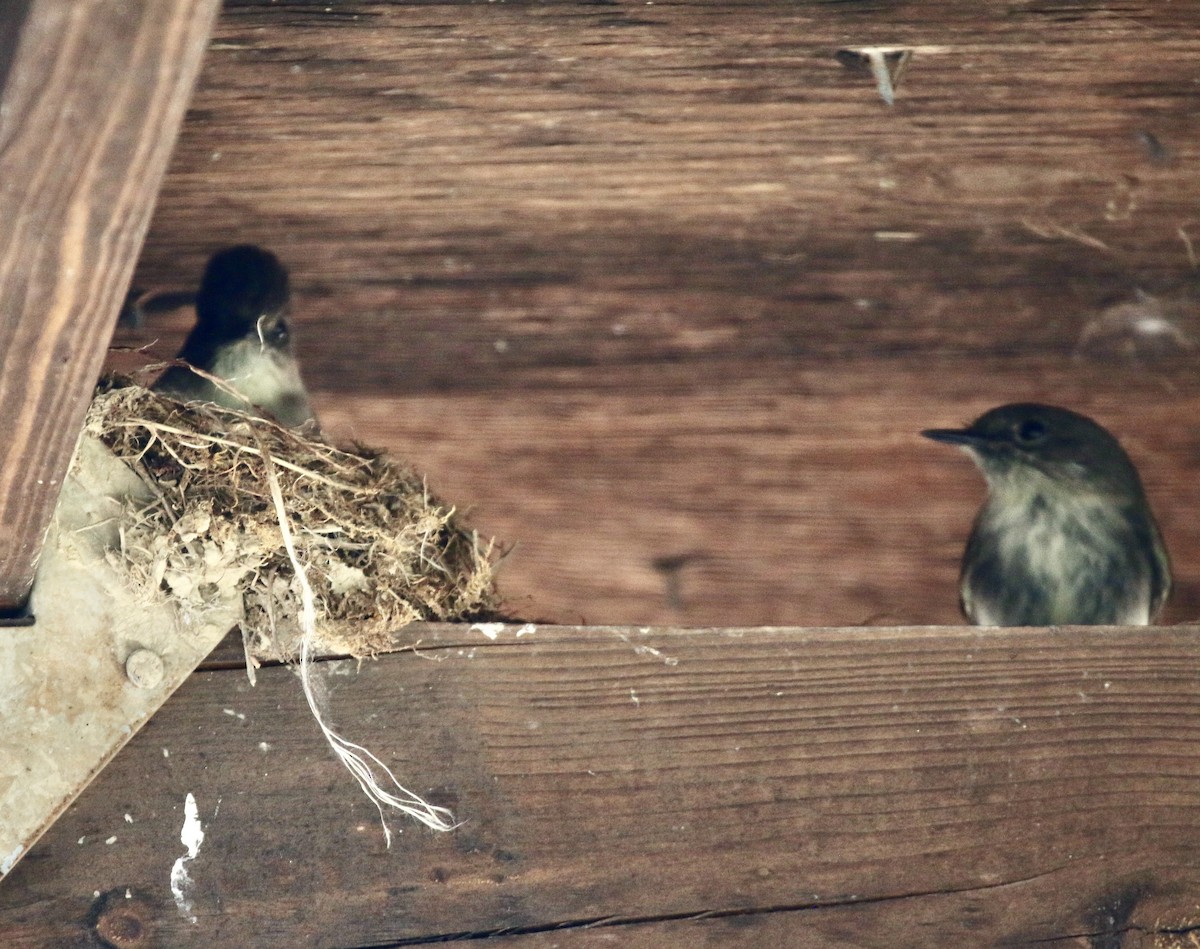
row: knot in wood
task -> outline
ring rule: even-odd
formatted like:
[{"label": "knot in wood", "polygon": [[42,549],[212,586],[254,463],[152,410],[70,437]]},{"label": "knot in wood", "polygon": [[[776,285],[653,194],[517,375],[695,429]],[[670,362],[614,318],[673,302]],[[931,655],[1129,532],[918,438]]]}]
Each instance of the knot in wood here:
[{"label": "knot in wood", "polygon": [[152,919],[152,909],[146,902],[131,895],[129,890],[112,890],[101,897],[94,908],[93,931],[102,941],[102,945],[118,949],[144,949],[150,945],[149,939]]}]

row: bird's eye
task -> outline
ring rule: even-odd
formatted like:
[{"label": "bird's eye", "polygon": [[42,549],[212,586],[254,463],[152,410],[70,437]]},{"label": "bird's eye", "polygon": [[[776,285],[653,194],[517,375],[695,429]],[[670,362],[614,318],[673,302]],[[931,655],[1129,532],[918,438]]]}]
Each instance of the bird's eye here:
[{"label": "bird's eye", "polygon": [[1046,427],[1041,421],[1034,419],[1023,421],[1015,430],[1015,438],[1018,443],[1024,445],[1033,445],[1044,439],[1046,434]]},{"label": "bird's eye", "polygon": [[271,319],[264,318],[260,323],[260,335],[264,342],[270,345],[280,346],[287,342],[290,334],[286,320],[282,316]]}]

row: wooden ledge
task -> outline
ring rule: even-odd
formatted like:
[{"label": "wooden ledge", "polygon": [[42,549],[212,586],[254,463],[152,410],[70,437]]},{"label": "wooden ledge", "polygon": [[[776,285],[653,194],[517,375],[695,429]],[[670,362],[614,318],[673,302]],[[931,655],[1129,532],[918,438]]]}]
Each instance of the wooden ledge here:
[{"label": "wooden ledge", "polygon": [[[330,753],[308,712],[296,677],[286,667],[260,668],[255,689],[239,669],[214,668],[193,676],[0,886],[0,927],[9,946],[72,945],[104,925],[154,934],[147,946],[363,947],[493,937],[506,946],[743,946],[1186,946],[1200,920],[1200,749],[1200,640],[1194,628],[1019,630],[912,628],[686,630],[506,624],[504,628],[429,625],[413,628],[420,650],[365,662],[331,659],[318,665],[336,728],[381,756],[407,785],[452,810],[462,826],[444,835],[393,818],[398,835],[387,851],[375,810]],[[189,872],[186,914],[169,888],[188,794],[194,795],[205,837]]]}]

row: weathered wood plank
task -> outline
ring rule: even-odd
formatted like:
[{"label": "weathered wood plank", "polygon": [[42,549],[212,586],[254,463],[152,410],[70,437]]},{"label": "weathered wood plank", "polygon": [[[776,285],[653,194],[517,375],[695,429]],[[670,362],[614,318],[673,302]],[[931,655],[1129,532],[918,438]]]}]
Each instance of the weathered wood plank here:
[{"label": "weathered wood plank", "polygon": [[[600,396],[584,383],[578,393],[537,401],[523,391],[394,398],[339,397],[323,411],[329,422],[415,462],[442,495],[471,510],[479,528],[517,545],[498,575],[513,612],[532,618],[731,624],[746,616],[763,625],[958,623],[957,565],[984,486],[970,460],[918,437],[923,426],[960,423],[1014,396],[1011,376],[981,377],[858,361],[823,373],[795,371],[768,379],[709,380],[694,394],[665,393],[654,386]],[[1057,374],[1018,390],[1021,396],[1067,402],[1102,419],[1121,437],[1140,465],[1175,561],[1177,582],[1168,621],[1186,620],[1200,611],[1199,528],[1200,431],[1179,421],[1200,414],[1200,392],[1165,392],[1155,384],[1094,388],[1101,373]]]},{"label": "weathered wood plank", "polygon": [[5,463],[0,468],[0,611],[18,608],[27,598],[41,544],[122,299],[129,281],[217,9],[217,0],[111,3],[70,0],[31,0],[0,5],[0,79],[0,290],[0,426],[6,441]]},{"label": "weathered wood plank", "polygon": [[[1200,818],[1200,756],[1191,737],[1200,723],[1200,642],[1194,629],[1103,630],[681,630],[508,628],[492,639],[466,627],[442,628],[451,646],[424,654],[321,664],[337,727],[375,750],[417,789],[453,809],[463,826],[443,836],[407,825],[387,852],[374,810],[327,751],[290,670],[260,669],[257,690],[236,670],[201,673],[183,687],[0,887],[0,929],[10,947],[82,945],[92,925],[137,916],[145,945],[357,948],[516,930],[516,945],[803,945],[822,946],[1173,945],[1165,932],[1194,926]],[[176,908],[168,884],[188,792],[197,799],[206,839],[190,868],[193,925]]]},{"label": "weathered wood plank", "polygon": [[[188,286],[213,247],[243,238],[272,245],[294,269],[301,356],[326,426],[406,456],[442,495],[472,510],[480,530],[518,544],[500,576],[517,612],[563,621],[805,625],[957,622],[956,564],[982,485],[966,461],[914,435],[1014,398],[1040,398],[1096,414],[1130,444],[1165,527],[1180,579],[1169,622],[1200,612],[1200,519],[1196,518],[1200,437],[1187,420],[1200,410],[1193,351],[1200,329],[1188,240],[1200,239],[1200,109],[1192,65],[1200,54],[1200,5],[1139,2],[1012,3],[985,8],[967,1],[933,4],[786,3],[656,4],[635,11],[607,4],[237,4],[226,7],[138,272],[144,286]],[[1142,289],[1168,302],[1164,320],[1185,336],[1183,359],[1088,354],[1079,344],[1110,304]],[[921,45],[889,110],[871,82],[836,62],[837,48],[875,43]],[[172,355],[182,322],[155,323],[138,339]]]},{"label": "weathered wood plank", "polygon": [[[1200,12],[1190,5],[1131,3],[1119,15],[1094,0],[1072,4],[1069,14],[1032,4],[1010,4],[1001,17],[965,1],[887,11],[828,3],[671,4],[632,18],[605,5],[345,4],[334,10],[247,2],[227,11],[164,193],[141,273],[152,283],[199,271],[205,253],[228,229],[287,248],[309,290],[308,312],[334,338],[369,336],[372,349],[308,344],[309,361],[327,389],[405,391],[507,386],[531,370],[685,361],[701,369],[742,357],[738,329],[767,361],[922,350],[1038,354],[1049,346],[1069,352],[1089,311],[1115,293],[1189,281],[1192,271],[1178,227],[1195,214],[1198,200],[1186,187],[1197,155],[1191,59],[1200,47]],[[934,45],[912,60],[896,109],[883,108],[870,83],[843,70],[833,52],[857,41]],[[1151,132],[1167,154],[1148,151],[1138,134]]]}]

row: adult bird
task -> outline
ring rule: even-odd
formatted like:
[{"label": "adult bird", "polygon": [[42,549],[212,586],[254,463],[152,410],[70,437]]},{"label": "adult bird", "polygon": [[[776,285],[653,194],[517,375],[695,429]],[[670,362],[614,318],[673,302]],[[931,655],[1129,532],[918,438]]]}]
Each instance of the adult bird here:
[{"label": "adult bird", "polygon": [[1012,626],[1091,624],[1147,625],[1156,618],[1171,591],[1169,558],[1135,467],[1115,437],[1092,419],[1064,408],[1020,402],[992,409],[963,429],[930,429],[921,433],[929,438],[961,447],[973,458],[987,480],[987,498],[976,518],[963,558],[960,581],[961,608],[977,625]]},{"label": "adult bird", "polygon": [[[189,365],[170,366],[153,385],[153,389],[184,401],[205,401],[246,411],[261,409],[286,426],[298,427],[315,419],[293,350],[288,315],[290,296],[288,272],[274,254],[254,245],[239,245],[216,252],[208,261],[196,299],[196,323],[176,358]],[[225,383],[219,385],[192,370],[193,366]]]}]

